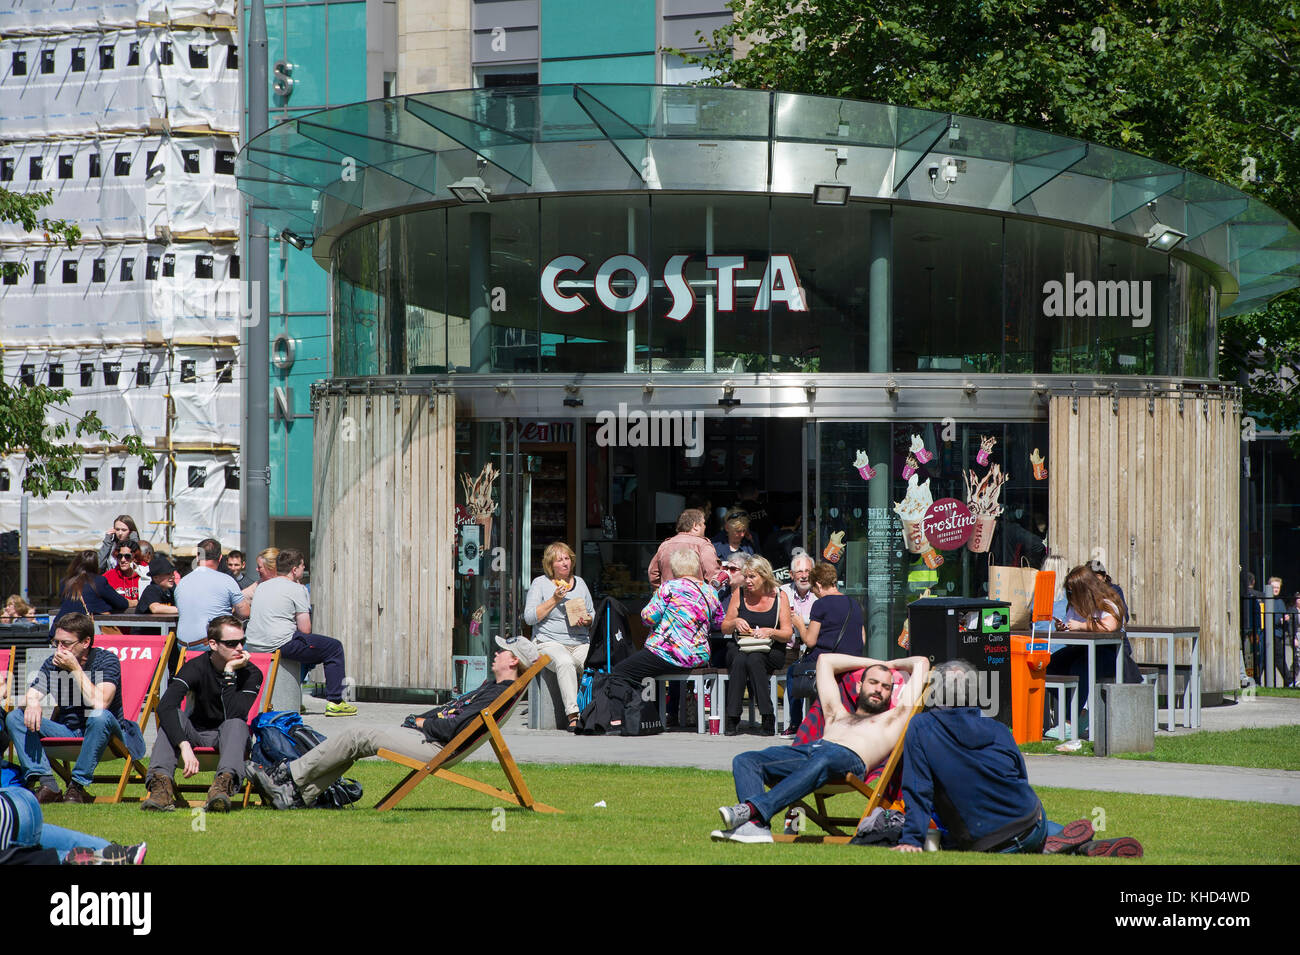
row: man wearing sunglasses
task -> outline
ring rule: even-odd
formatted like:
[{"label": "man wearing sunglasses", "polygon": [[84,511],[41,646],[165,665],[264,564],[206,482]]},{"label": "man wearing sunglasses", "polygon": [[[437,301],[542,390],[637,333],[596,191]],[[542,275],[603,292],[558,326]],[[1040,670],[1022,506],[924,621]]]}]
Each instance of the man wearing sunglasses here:
[{"label": "man wearing sunglasses", "polygon": [[[215,617],[207,626],[208,652],[185,663],[169,685],[158,706],[159,727],[145,784],[149,794],[140,807],[146,811],[172,811],[176,802],[174,775],[179,755],[185,779],[200,771],[194,747],[216,747],[220,756],[216,777],[208,791],[204,809],[219,812],[229,812],[231,800],[241,785],[245,752],[249,738],[247,717],[262,684],[263,675],[250,661],[241,624],[233,615]],[[193,695],[184,712],[180,707],[187,694]]]},{"label": "man wearing sunglasses", "polygon": [[110,587],[127,600],[130,610],[137,607],[142,582],[138,567],[138,547],[130,543],[117,546],[114,556],[117,562],[115,567],[107,571],[104,576]]}]

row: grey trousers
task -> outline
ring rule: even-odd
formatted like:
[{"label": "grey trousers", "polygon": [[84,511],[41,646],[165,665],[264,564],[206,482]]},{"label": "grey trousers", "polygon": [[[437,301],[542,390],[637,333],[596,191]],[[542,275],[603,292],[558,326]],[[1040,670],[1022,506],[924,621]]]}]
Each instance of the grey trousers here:
[{"label": "grey trousers", "polygon": [[[238,719],[227,719],[215,730],[198,730],[192,724],[183,710],[180,715],[184,739],[194,747],[215,747],[218,751],[219,763],[217,773],[229,772],[234,774],[238,782],[243,782],[245,756],[250,736],[249,726],[246,721]],[[170,741],[160,725],[150,759],[150,773],[158,772],[170,778],[174,776],[178,761],[178,748],[181,740]]]},{"label": "grey trousers", "polygon": [[427,740],[422,731],[403,727],[353,727],[333,736],[303,756],[289,763],[289,769],[307,805],[312,805],[324,790],[340,778],[356,760],[376,755],[382,747],[422,761],[432,759],[442,748],[441,744]]}]

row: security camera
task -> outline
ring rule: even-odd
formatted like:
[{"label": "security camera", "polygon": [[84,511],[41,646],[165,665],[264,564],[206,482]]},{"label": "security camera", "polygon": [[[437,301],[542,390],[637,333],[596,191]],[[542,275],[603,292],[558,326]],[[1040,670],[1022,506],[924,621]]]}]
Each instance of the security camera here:
[{"label": "security camera", "polygon": [[952,183],[956,181],[961,170],[959,162],[951,157],[948,157],[943,160],[942,167],[942,176],[945,182]]},{"label": "security camera", "polygon": [[938,163],[932,163],[928,165],[928,175],[931,182],[937,181],[940,171],[940,167]]}]

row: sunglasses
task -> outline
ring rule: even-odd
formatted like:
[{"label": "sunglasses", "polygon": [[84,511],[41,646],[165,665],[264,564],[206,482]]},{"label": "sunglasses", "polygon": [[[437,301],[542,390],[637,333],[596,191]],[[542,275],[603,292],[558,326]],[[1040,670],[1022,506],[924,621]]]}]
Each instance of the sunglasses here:
[{"label": "sunglasses", "polygon": [[123,561],[134,562],[134,555],[129,552],[125,552],[117,555],[118,560]]},{"label": "sunglasses", "polygon": [[243,647],[246,642],[246,638],[237,638],[239,639],[227,640],[218,640],[217,642],[227,647],[236,648]]}]

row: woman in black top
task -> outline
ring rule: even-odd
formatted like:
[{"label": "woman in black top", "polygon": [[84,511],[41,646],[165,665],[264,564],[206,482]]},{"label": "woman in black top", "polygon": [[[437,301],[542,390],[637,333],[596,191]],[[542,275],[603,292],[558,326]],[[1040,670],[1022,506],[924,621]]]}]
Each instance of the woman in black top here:
[{"label": "woman in black top", "polygon": [[102,575],[98,573],[99,561],[96,551],[86,550],[74,555],[67,574],[60,584],[60,606],[51,623],[50,633],[52,637],[57,619],[67,612],[85,613],[90,615],[125,612],[130,607],[127,599],[116,592]]},{"label": "woman in black top", "polygon": [[809,651],[808,657],[814,658],[822,653],[833,652],[858,656],[862,655],[866,639],[862,608],[857,601],[839,592],[837,588],[837,574],[834,565],[826,562],[817,562],[810,573],[811,588],[817,599],[813,603],[809,622],[804,633],[804,642]]},{"label": "woman in black top", "polygon": [[[721,630],[735,638],[727,643],[727,661],[729,681],[725,735],[737,735],[745,684],[749,684],[751,697],[757,704],[762,720],[762,732],[767,735],[775,735],[775,715],[769,687],[769,676],[785,666],[785,646],[793,632],[788,601],[779,589],[769,561],[761,557],[750,557],[745,565],[743,586],[733,592]],[[769,646],[746,649],[745,643],[758,644],[766,640]]]}]

